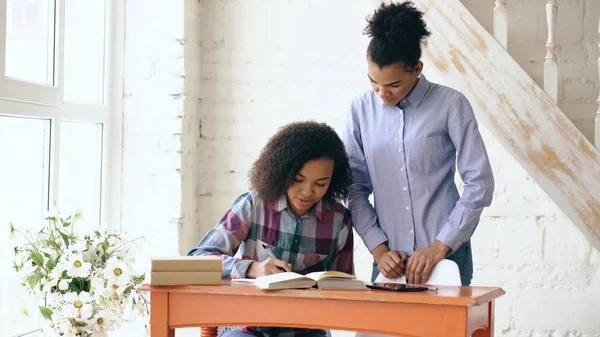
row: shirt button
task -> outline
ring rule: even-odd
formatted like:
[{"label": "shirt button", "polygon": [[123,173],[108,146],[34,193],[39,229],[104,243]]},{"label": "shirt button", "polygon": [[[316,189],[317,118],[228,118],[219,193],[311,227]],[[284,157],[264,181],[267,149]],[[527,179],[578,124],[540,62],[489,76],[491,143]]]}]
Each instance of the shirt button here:
[{"label": "shirt button", "polygon": [[409,208],[407,205],[406,210],[410,210],[410,206]]},{"label": "shirt button", "polygon": [[400,171],[404,171],[404,168],[402,167],[401,166]]},{"label": "shirt button", "polygon": [[401,152],[402,152],[402,148],[399,148],[398,151]]},{"label": "shirt button", "polygon": [[401,134],[402,134],[402,129],[398,130],[398,133]]},{"label": "shirt button", "polygon": [[409,231],[411,235],[412,234],[415,232],[412,230]]},{"label": "shirt button", "polygon": [[408,189],[405,187],[403,187],[403,191],[406,191]]}]

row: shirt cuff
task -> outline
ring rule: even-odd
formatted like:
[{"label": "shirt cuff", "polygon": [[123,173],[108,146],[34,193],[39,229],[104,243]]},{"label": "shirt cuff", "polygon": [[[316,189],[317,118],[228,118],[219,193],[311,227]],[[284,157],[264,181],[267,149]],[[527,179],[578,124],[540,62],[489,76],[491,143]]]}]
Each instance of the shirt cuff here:
[{"label": "shirt cuff", "polygon": [[437,234],[436,240],[440,241],[445,244],[449,247],[451,251],[455,251],[457,249],[462,245],[464,240],[461,237],[461,232],[452,226],[450,223],[446,223],[438,235]]},{"label": "shirt cuff", "polygon": [[246,278],[247,276],[247,271],[251,263],[256,262],[253,260],[249,260],[241,259],[234,263],[234,267],[232,269],[230,273],[230,278],[233,279],[242,278]]},{"label": "shirt cuff", "polygon": [[362,237],[363,241],[369,252],[372,252],[375,248],[383,243],[388,241],[387,237],[381,228],[377,225],[368,229]]},{"label": "shirt cuff", "polygon": [[483,208],[474,209],[470,209],[463,206],[459,200],[439,234],[437,235],[436,239],[444,243],[453,251],[457,249],[465,242],[469,239],[477,227]]}]

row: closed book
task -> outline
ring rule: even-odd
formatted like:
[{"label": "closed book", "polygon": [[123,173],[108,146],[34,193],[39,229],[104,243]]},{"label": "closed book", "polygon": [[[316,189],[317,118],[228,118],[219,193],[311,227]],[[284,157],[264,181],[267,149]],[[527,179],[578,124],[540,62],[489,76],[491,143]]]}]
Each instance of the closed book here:
[{"label": "closed book", "polygon": [[151,274],[150,284],[155,285],[221,285],[221,272],[167,272],[153,271]]},{"label": "closed book", "polygon": [[357,279],[339,278],[331,277],[333,278],[328,278],[320,280],[317,283],[319,289],[326,290],[368,290],[364,282]]},{"label": "closed book", "polygon": [[200,271],[207,272],[222,272],[222,259],[218,256],[170,256],[168,257],[151,257],[151,271],[172,272]]}]

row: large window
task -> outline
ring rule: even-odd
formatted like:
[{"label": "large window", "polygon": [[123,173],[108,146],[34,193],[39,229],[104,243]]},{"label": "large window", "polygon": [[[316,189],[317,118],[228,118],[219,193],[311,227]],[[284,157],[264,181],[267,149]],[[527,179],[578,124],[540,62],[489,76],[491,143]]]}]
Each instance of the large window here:
[{"label": "large window", "polygon": [[[12,268],[13,245],[9,238],[8,223],[12,222],[20,229],[37,228],[46,214],[59,212],[65,215],[80,208],[85,219],[79,225],[92,228],[102,226],[114,210],[109,205],[115,204],[113,197],[118,194],[118,187],[111,180],[118,181],[120,163],[116,163],[120,146],[118,135],[119,123],[120,75],[116,72],[122,53],[118,41],[122,41],[121,0],[0,0],[0,276],[0,324],[3,336],[13,336],[42,326],[36,303],[25,301],[26,297]],[[28,311],[29,317],[22,317],[22,311]]]}]

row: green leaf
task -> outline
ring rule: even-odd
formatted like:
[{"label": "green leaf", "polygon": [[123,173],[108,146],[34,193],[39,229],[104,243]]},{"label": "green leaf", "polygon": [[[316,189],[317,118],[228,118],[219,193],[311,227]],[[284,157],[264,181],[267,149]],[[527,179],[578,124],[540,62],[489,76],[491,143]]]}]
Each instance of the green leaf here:
[{"label": "green leaf", "polygon": [[53,311],[52,310],[48,308],[43,306],[39,306],[39,308],[40,312],[45,319],[49,320],[53,319],[52,318]]},{"label": "green leaf", "polygon": [[29,285],[32,290],[38,283],[42,277],[42,274],[38,271],[35,272],[35,273],[31,275],[26,277],[27,284]]},{"label": "green leaf", "polygon": [[78,327],[85,327],[89,324],[88,323],[81,321],[75,321],[73,324],[73,326]]},{"label": "green leaf", "polygon": [[68,236],[64,233],[63,232],[59,232],[62,238],[65,243],[66,246],[69,246],[69,240]]},{"label": "green leaf", "polygon": [[46,266],[48,270],[52,270],[56,265],[56,262],[50,257],[47,262]]},{"label": "green leaf", "polygon": [[83,291],[89,292],[90,290],[90,286],[91,282],[90,281],[85,279],[86,278],[73,278],[70,283],[69,285],[69,289],[74,292],[78,294],[82,292]]},{"label": "green leaf", "polygon": [[43,240],[45,246],[55,248],[56,250],[60,249],[60,246],[53,240],[55,239],[45,239],[47,240]]},{"label": "green leaf", "polygon": [[16,234],[16,230],[14,226],[14,225],[15,224],[9,223],[10,229],[10,235],[9,237],[11,240],[16,238],[15,232]]},{"label": "green leaf", "polygon": [[135,276],[133,282],[133,284],[137,286],[138,285],[144,282],[145,280],[145,275],[141,275],[139,276]]},{"label": "green leaf", "polygon": [[70,222],[66,221],[64,222],[63,223],[63,227],[68,227],[72,224]]},{"label": "green leaf", "polygon": [[102,248],[105,253],[106,253],[107,249],[108,251],[109,245],[108,241],[104,241],[103,243],[102,241]]},{"label": "green leaf", "polygon": [[36,251],[32,251],[31,254],[31,258],[35,264],[39,266],[43,266],[43,257],[40,253]]},{"label": "green leaf", "polygon": [[75,278],[73,278],[69,284],[69,290],[70,290],[78,294],[83,290],[81,289],[80,289],[79,285]]}]

